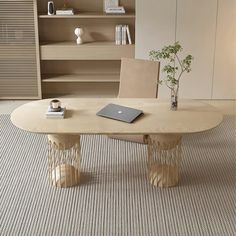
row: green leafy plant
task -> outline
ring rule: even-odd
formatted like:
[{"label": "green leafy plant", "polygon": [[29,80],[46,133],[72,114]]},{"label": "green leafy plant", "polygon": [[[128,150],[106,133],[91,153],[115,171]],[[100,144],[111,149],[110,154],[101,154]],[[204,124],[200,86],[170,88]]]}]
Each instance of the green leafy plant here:
[{"label": "green leafy plant", "polygon": [[183,49],[179,42],[176,42],[172,45],[166,46],[164,47],[160,50],[156,51],[154,50],[150,51],[149,56],[151,60],[156,60],[160,61],[162,60],[166,63],[162,70],[162,71],[165,75],[164,79],[159,81],[159,85],[160,84],[166,83],[164,84],[177,96],[179,90],[179,86],[181,77],[185,72],[188,73],[191,71],[191,64],[193,59],[193,55],[187,55],[182,61],[178,54],[183,50]]}]

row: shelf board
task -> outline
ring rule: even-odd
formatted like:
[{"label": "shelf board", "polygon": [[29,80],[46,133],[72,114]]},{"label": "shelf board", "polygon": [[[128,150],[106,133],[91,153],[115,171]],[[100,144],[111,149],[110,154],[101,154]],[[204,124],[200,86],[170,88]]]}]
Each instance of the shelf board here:
[{"label": "shelf board", "polygon": [[39,14],[39,18],[45,19],[49,19],[68,18],[90,18],[88,19],[95,18],[105,19],[108,18],[135,18],[135,13],[133,12],[128,12],[124,14],[107,14],[103,12],[80,12],[73,15],[52,15],[52,16],[44,14]]},{"label": "shelf board", "polygon": [[103,83],[107,82],[118,83],[119,81],[119,74],[68,74],[64,75],[46,74],[44,75],[42,75],[42,82],[45,83],[54,83],[61,82],[72,83],[76,82],[87,83],[95,83],[93,82],[99,83]]},{"label": "shelf board", "polygon": [[135,51],[135,44],[129,45],[115,45],[115,42],[93,42],[85,43],[81,45],[78,45],[74,42],[57,42],[41,43],[40,48],[41,60],[119,60],[123,57],[128,57],[133,58]]}]

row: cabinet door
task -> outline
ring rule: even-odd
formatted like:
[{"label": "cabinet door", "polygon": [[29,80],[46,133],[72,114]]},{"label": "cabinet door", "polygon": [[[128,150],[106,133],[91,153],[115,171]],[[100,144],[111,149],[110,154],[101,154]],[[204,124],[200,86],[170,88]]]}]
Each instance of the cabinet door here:
[{"label": "cabinet door", "polygon": [[10,1],[0,1],[0,99],[9,99],[13,98],[26,99],[39,98],[41,97],[40,84],[39,61],[37,29],[36,4],[36,0],[15,0]]},{"label": "cabinet door", "polygon": [[187,54],[191,54],[195,57],[192,66],[192,71],[188,74],[186,74],[182,77],[180,87],[180,97],[189,98],[206,99],[210,99],[212,94],[213,71],[214,61],[215,37],[217,10],[217,0],[178,0],[176,39],[180,42],[184,49],[183,52],[183,56]]},{"label": "cabinet door", "polygon": [[[150,0],[146,1],[142,0],[136,0],[136,50],[135,57],[142,59],[148,59],[149,51],[154,49],[156,50],[161,48],[165,45],[175,43],[175,30],[176,8],[176,1],[170,0]],[[161,86],[158,93],[158,97],[170,97],[170,92],[165,86]],[[162,77],[162,74],[159,75]]]},{"label": "cabinet door", "polygon": [[217,27],[216,38],[216,44],[215,63],[214,70],[213,93],[213,99],[236,99],[236,0],[219,0],[218,9]]}]

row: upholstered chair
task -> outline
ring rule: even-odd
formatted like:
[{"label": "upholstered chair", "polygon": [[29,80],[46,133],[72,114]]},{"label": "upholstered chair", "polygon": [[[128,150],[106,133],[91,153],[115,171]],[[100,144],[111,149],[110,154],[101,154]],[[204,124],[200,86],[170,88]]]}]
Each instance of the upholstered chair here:
[{"label": "upholstered chair", "polygon": [[[158,92],[158,87],[159,73],[160,63],[156,61],[145,60],[137,59],[126,58],[122,58],[121,63],[120,80],[120,84],[118,98],[157,98]],[[129,141],[144,143],[146,139],[144,135],[111,135],[110,138],[120,139],[124,140]]]}]

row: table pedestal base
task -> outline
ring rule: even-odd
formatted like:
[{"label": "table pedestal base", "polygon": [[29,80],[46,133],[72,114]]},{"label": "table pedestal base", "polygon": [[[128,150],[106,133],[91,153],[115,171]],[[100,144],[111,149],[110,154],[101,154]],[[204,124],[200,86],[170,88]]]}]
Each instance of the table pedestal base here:
[{"label": "table pedestal base", "polygon": [[181,136],[172,134],[163,134],[161,135],[152,135],[148,136],[147,140],[148,146],[148,176],[151,184],[157,187],[169,187],[176,186],[179,181],[179,170],[181,159]]},{"label": "table pedestal base", "polygon": [[48,171],[49,181],[51,185],[58,187],[69,187],[74,186],[79,184],[80,176],[80,136],[72,135],[48,135]]},{"label": "table pedestal base", "polygon": [[[164,134],[160,135],[150,135],[147,137],[148,151],[148,176],[151,184],[157,187],[169,187],[176,186],[179,181],[179,170],[181,159],[181,141],[182,137],[180,135],[168,134]],[[57,187],[71,187],[79,184],[80,180],[80,135],[48,135],[48,175],[50,184]]]}]

